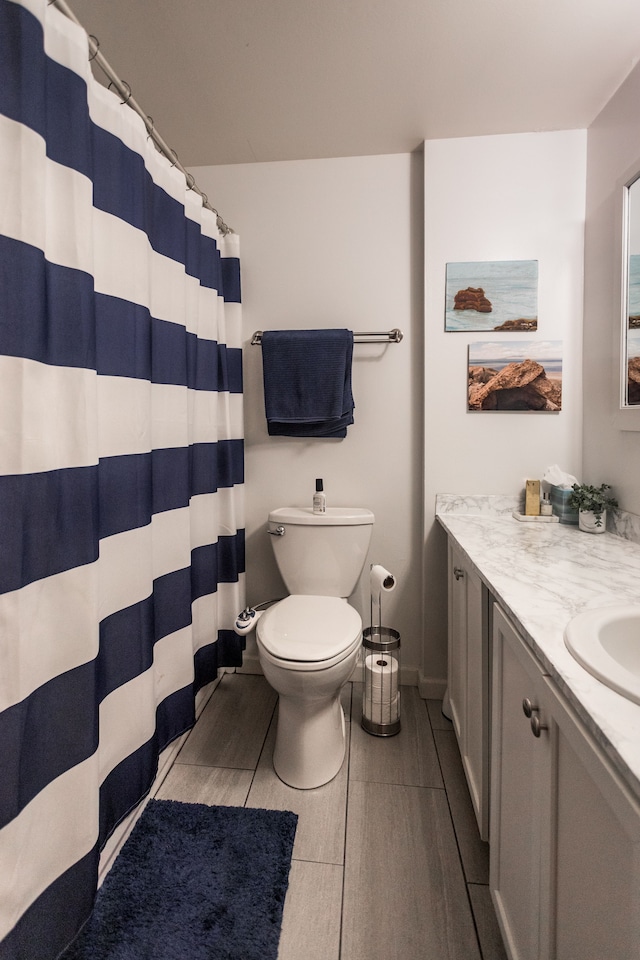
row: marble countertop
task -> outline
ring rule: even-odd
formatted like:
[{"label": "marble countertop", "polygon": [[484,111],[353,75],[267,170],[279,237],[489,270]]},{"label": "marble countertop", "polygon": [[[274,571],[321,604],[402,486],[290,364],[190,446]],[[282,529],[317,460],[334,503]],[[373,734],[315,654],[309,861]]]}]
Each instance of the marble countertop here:
[{"label": "marble countertop", "polygon": [[640,604],[640,543],[608,532],[596,535],[580,532],[577,526],[554,523],[520,522],[512,517],[512,510],[518,508],[517,500],[503,497],[465,497],[437,495],[435,516],[443,528],[457,543],[500,605],[516,624],[528,645],[634,793],[640,800],[640,706],[610,689],[589,674],[571,655],[564,644],[563,633],[568,622],[582,610],[624,602]]}]

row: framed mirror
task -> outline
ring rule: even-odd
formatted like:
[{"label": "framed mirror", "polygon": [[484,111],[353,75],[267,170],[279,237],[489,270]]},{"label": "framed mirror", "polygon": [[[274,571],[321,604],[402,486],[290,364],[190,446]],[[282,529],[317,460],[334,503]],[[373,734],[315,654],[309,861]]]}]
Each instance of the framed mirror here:
[{"label": "framed mirror", "polygon": [[624,221],[626,226],[625,279],[623,287],[623,315],[622,319],[623,335],[623,361],[621,373],[621,381],[622,405],[640,407],[640,173],[627,187],[624,197],[625,212]]},{"label": "framed mirror", "polygon": [[617,426],[623,430],[640,430],[640,161],[634,168],[634,172],[626,176],[620,183],[622,198],[621,208],[622,220],[620,258],[621,271],[620,298],[620,313],[619,362],[616,380],[618,384],[618,407],[615,418]]}]

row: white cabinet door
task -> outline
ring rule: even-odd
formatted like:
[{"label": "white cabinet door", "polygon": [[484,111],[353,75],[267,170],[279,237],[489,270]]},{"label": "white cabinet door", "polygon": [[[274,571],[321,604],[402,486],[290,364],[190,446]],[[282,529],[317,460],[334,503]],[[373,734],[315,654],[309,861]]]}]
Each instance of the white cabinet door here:
[{"label": "white cabinet door", "polygon": [[489,832],[489,773],[489,712],[488,593],[481,580],[465,561],[464,555],[450,541],[449,548],[449,614],[448,683],[451,717],[458,742],[464,769],[481,837],[486,840]]},{"label": "white cabinet door", "polygon": [[[503,612],[494,605],[492,765],[490,887],[507,952],[512,960],[640,960],[640,805],[620,779],[601,750],[541,667]],[[524,716],[523,701],[529,701],[531,717]]]},{"label": "white cabinet door", "polygon": [[566,703],[551,680],[547,678],[547,697],[553,717],[551,843],[549,886],[552,896],[549,914],[549,956],[554,960],[638,960],[640,956],[640,806],[610,765],[607,759]]},{"label": "white cabinet door", "polygon": [[449,542],[449,567],[448,571],[449,587],[448,600],[449,604],[448,665],[448,689],[452,722],[459,745],[464,736],[466,707],[466,670],[467,642],[466,587],[465,570],[460,552]]},{"label": "white cabinet door", "polygon": [[[523,712],[523,701],[529,701],[532,707],[539,708],[543,685],[539,666],[517,636],[513,627],[498,607],[494,605],[492,728],[490,886],[503,939],[511,960],[541,960],[540,912],[543,905],[541,849],[542,820],[541,797],[549,794],[549,742],[546,736],[534,737],[529,719]],[[539,717],[539,710],[532,715]]]},{"label": "white cabinet door", "polygon": [[472,570],[467,570],[465,575],[466,585],[466,701],[465,727],[462,749],[462,760],[481,837],[488,840],[488,751],[489,729],[488,648],[483,601],[486,591],[479,577]]}]

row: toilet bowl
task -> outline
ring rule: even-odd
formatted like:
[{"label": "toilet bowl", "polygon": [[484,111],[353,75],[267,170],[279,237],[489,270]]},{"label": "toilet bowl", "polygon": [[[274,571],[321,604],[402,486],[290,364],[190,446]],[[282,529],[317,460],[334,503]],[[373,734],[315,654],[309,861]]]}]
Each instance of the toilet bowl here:
[{"label": "toilet bowl", "polygon": [[343,763],[346,743],[345,720],[340,698],[342,688],[349,678],[357,661],[361,643],[362,625],[360,616],[344,599],[333,597],[292,595],[274,605],[260,619],[257,626],[257,643],[261,663],[266,679],[279,696],[277,730],[273,761],[275,773],[288,785],[301,789],[310,789],[326,783],[335,777]]},{"label": "toilet bowl", "polygon": [[[277,564],[290,595],[272,605],[256,619],[256,636],[259,659],[267,681],[279,695],[277,730],[273,761],[275,772],[288,785],[302,789],[318,787],[334,778],[343,764],[346,743],[345,720],[340,700],[342,688],[352,674],[361,648],[362,626],[360,615],[346,600],[353,592],[363,569],[370,541],[374,514],[365,508],[334,507],[315,515],[311,508],[288,507],[275,509],[269,515],[268,528]],[[251,610],[243,628],[250,622]]]}]

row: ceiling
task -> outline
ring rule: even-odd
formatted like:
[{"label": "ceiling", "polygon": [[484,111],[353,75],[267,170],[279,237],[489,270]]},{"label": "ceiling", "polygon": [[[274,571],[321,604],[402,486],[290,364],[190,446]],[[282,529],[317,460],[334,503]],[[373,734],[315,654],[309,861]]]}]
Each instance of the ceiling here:
[{"label": "ceiling", "polygon": [[426,139],[588,127],[640,58],[640,0],[107,0],[69,0],[69,4],[88,32],[98,37],[102,52],[185,166],[368,155],[410,152]]}]

